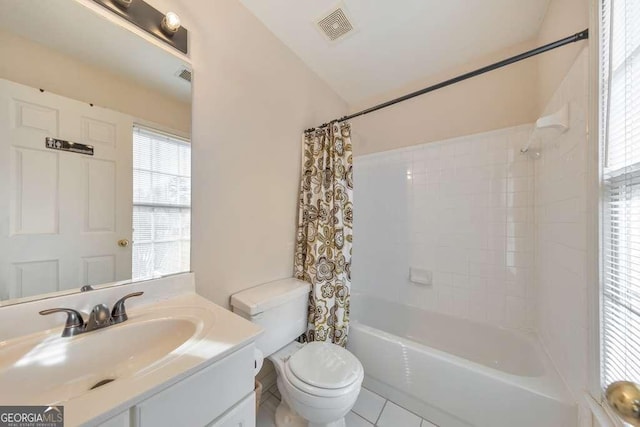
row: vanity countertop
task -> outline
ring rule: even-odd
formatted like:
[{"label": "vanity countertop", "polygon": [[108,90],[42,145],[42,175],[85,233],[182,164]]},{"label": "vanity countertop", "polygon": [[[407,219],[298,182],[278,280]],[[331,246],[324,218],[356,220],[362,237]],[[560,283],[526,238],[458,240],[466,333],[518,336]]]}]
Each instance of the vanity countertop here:
[{"label": "vanity countertop", "polygon": [[[254,341],[262,331],[260,327],[207,300],[191,291],[170,298],[128,308],[130,319],[121,324],[67,338],[59,337],[62,326],[0,341],[0,400],[1,404],[40,405],[64,405],[65,425],[93,425],[106,420],[139,403],[160,391],[213,364]],[[92,384],[102,377],[116,380],[89,391]],[[118,361],[110,360],[110,354],[117,355]],[[56,382],[55,377],[71,379]]]}]

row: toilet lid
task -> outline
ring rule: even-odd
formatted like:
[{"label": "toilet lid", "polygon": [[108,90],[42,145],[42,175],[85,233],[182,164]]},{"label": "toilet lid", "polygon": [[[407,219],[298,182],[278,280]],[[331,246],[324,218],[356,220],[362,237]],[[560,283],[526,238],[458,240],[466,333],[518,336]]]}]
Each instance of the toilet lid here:
[{"label": "toilet lid", "polygon": [[320,342],[310,342],[292,355],[288,362],[289,369],[299,380],[315,387],[327,389],[336,389],[343,388],[351,384],[361,376],[363,369],[361,364],[355,356],[345,349],[335,344]]}]

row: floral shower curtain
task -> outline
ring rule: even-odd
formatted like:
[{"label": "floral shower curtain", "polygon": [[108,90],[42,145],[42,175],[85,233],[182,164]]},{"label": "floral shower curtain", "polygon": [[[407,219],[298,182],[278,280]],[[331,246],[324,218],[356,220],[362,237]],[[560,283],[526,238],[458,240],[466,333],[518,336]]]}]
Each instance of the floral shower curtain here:
[{"label": "floral shower curtain", "polygon": [[335,122],[330,125],[305,133],[303,140],[302,170],[299,199],[299,206],[295,260],[295,277],[313,284],[309,299],[308,331],[306,335],[307,341],[326,341],[345,346],[348,334],[351,273],[353,205],[353,182],[352,149],[349,124]]}]

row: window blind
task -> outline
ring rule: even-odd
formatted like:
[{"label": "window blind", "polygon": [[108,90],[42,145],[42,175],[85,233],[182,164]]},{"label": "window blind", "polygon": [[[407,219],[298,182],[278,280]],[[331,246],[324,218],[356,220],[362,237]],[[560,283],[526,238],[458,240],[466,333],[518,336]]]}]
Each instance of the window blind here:
[{"label": "window blind", "polygon": [[640,44],[640,0],[602,0],[601,43],[602,87],[601,100],[602,186],[603,190],[602,217],[602,270],[601,381],[604,388],[613,381],[624,380],[640,382]]},{"label": "window blind", "polygon": [[133,133],[133,216],[132,277],[136,280],[158,277],[190,270],[191,165],[191,148],[189,143],[176,137],[136,126]]}]

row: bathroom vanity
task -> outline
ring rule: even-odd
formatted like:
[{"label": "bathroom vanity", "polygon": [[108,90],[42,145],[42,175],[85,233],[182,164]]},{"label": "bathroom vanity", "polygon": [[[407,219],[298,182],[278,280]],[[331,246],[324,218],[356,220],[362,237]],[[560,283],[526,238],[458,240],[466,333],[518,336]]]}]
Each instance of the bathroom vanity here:
[{"label": "bathroom vanity", "polygon": [[[0,401],[4,405],[64,405],[65,426],[154,426],[252,426],[255,421],[254,377],[255,373],[255,341],[262,331],[260,327],[196,295],[193,274],[183,274],[154,280],[104,288],[78,294],[55,297],[4,307],[0,311]],[[65,313],[41,316],[38,311],[56,307],[69,307],[85,313],[97,304],[111,305],[123,295],[132,292],[145,292],[142,296],[127,301],[128,320],[115,325],[69,337],[61,336],[65,322]]]},{"label": "bathroom vanity", "polygon": [[155,426],[183,426],[238,427],[246,427],[253,426],[255,422],[255,398],[253,390],[253,345],[248,345],[228,355],[206,367],[132,406],[128,409],[98,425],[104,427]]}]

